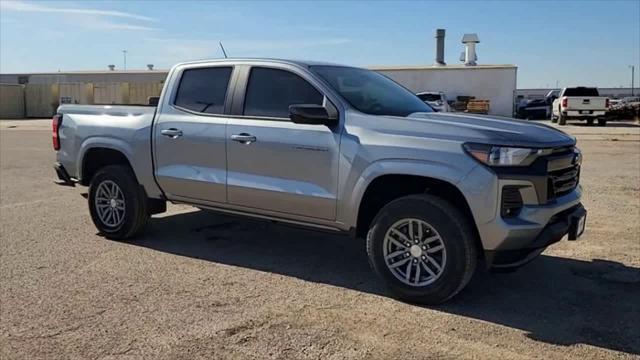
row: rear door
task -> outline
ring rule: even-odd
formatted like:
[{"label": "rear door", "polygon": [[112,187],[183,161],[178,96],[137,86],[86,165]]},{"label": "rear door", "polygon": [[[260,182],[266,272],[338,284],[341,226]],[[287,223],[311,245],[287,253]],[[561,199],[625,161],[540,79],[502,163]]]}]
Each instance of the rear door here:
[{"label": "rear door", "polygon": [[167,89],[175,89],[171,94],[167,93],[158,111],[158,118],[154,127],[155,173],[157,181],[169,199],[190,201],[199,200],[222,203],[226,203],[226,135],[227,113],[229,108],[228,95],[232,84],[233,66],[220,66],[194,67],[178,69]]},{"label": "rear door", "polygon": [[250,208],[257,212],[274,212],[291,215],[334,220],[336,216],[336,208],[340,135],[338,126],[332,128],[322,125],[293,124],[288,117],[289,104],[321,104],[335,108],[323,94],[315,80],[299,70],[274,65],[267,67],[245,67],[244,74],[238,77],[238,90],[240,94],[234,101],[234,117],[229,119],[227,131],[228,187],[227,191],[229,204]]}]

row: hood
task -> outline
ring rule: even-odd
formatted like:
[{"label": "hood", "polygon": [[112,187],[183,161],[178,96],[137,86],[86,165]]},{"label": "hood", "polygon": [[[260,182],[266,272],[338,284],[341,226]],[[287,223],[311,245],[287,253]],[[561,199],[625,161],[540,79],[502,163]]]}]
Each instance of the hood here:
[{"label": "hood", "polygon": [[462,113],[415,113],[405,117],[383,116],[389,121],[384,121],[384,130],[376,126],[377,130],[398,135],[415,136],[421,136],[456,140],[463,142],[472,142],[496,145],[523,147],[532,147],[543,148],[575,145],[575,138],[557,129],[550,126],[534,122],[495,116],[460,114]]}]

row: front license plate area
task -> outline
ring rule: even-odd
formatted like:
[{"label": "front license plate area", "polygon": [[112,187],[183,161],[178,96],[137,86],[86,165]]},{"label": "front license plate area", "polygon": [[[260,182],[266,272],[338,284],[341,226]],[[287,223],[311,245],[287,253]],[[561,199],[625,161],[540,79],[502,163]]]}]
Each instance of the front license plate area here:
[{"label": "front license plate area", "polygon": [[578,240],[585,230],[586,224],[586,213],[580,216],[572,217],[568,235],[568,240]]}]

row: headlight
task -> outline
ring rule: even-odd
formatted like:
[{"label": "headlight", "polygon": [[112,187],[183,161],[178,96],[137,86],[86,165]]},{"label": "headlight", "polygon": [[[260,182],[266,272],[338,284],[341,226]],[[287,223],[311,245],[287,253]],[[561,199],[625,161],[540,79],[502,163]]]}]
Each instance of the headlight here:
[{"label": "headlight", "polygon": [[545,149],[538,149],[513,147],[495,146],[483,144],[478,144],[468,143],[464,145],[464,149],[473,157],[483,163],[490,166],[529,166],[535,159],[541,155],[546,155],[550,151]]}]

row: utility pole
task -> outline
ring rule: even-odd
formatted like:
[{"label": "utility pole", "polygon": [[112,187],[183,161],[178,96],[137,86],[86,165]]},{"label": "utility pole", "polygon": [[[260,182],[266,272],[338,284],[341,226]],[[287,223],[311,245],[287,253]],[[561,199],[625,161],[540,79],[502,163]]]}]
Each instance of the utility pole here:
[{"label": "utility pole", "polygon": [[633,65],[629,65],[629,66],[631,69],[631,76],[632,74],[631,83],[631,96],[634,96],[634,87],[635,73],[634,75],[635,70],[635,66]]},{"label": "utility pole", "polygon": [[127,50],[125,49],[126,50],[122,50],[123,54],[124,62],[124,71],[128,70],[127,69],[127,61],[126,63]]}]

